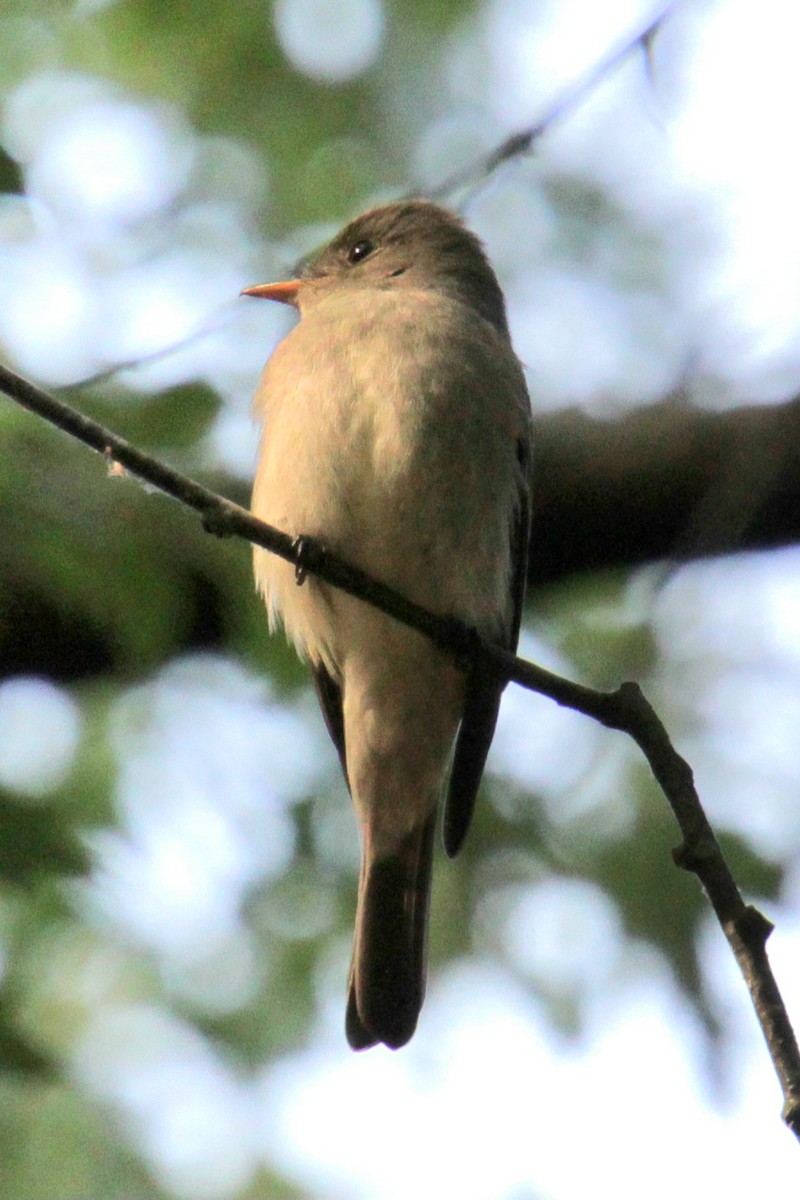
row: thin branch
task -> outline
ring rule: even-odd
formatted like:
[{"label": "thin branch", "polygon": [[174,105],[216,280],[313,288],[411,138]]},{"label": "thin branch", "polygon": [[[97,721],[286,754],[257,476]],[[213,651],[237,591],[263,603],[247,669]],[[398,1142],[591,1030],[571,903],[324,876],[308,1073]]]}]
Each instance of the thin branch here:
[{"label": "thin branch", "polygon": [[236,312],[236,301],[220,304],[206,316],[200,326],[191,333],[180,339],[151,352],[145,353],[133,358],[119,361],[92,374],[65,385],[61,390],[66,393],[95,386],[110,380],[122,372],[157,363],[201,341],[230,324]]},{"label": "thin branch", "polygon": [[669,0],[645,28],[613,46],[607,54],[569,85],[537,122],[508,136],[495,148],[470,165],[453,173],[434,188],[412,193],[441,201],[460,189],[482,185],[504,164],[533,150],[537,142],[555,123],[575,109],[594,89],[600,81],[610,74],[637,49],[643,49],[649,73],[652,68],[652,45],[656,34],[670,12],[676,6],[677,0]]},{"label": "thin branch", "polygon": [[[535,145],[551,126],[578,106],[607,75],[611,73],[638,48],[644,53],[648,74],[652,77],[652,47],[655,36],[669,13],[679,0],[669,0],[646,27],[631,38],[627,38],[615,45],[606,55],[570,84],[536,123],[507,137],[491,151],[469,166],[458,170],[433,189],[414,188],[406,195],[410,197],[426,196],[433,200],[445,201],[453,192],[466,187],[477,188],[491,178],[504,164],[533,150]],[[66,386],[63,391],[72,391],[106,382],[122,372],[158,362],[208,336],[227,323],[226,312],[230,307],[226,303],[210,314],[197,330],[178,341],[141,356],[113,364]]]},{"label": "thin branch", "polygon": [[613,692],[601,692],[573,682],[519,658],[483,640],[463,622],[429,612],[331,554],[312,539],[292,537],[256,519],[249,512],[153,458],[1,365],[0,391],[138,477],[200,513],[206,530],[221,536],[238,536],[275,553],[295,565],[299,585],[309,573],[363,600],[431,639],[438,647],[485,673],[516,683],[597,720],[606,727],[627,733],[642,750],[679,824],[684,841],[674,853],[675,863],[699,876],[742,973],[784,1093],[783,1120],[800,1139],[800,1052],[766,953],[766,942],[773,926],[754,908],[745,904],[700,804],[690,767],[673,747],[662,723],[635,683],[624,683]]}]

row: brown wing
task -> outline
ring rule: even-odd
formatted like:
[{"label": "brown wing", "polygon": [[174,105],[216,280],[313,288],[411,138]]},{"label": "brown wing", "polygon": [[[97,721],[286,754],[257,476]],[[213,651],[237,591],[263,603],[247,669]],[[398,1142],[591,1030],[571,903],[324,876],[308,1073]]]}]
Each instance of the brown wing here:
[{"label": "brown wing", "polygon": [[342,688],[321,663],[312,664],[312,673],[318,698],[327,729],[338,753],[345,779],[349,786],[346,757],[343,710]]},{"label": "brown wing", "polygon": [[[452,770],[444,810],[443,836],[445,851],[449,857],[455,857],[462,845],[470,823],[480,782],[495,729],[503,687],[489,684],[476,673],[468,679],[465,707],[456,743]],[[516,501],[511,516],[509,529],[511,544],[510,619],[504,647],[514,652],[517,646],[525,591],[530,530],[529,455],[528,441],[521,438],[516,449],[520,468]]]}]

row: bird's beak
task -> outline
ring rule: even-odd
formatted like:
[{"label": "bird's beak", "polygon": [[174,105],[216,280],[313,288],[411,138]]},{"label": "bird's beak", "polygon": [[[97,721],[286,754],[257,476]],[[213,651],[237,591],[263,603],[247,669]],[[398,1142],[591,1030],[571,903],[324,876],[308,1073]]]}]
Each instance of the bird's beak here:
[{"label": "bird's beak", "polygon": [[304,281],[295,279],[276,283],[252,286],[244,289],[240,294],[260,298],[264,298],[295,306],[297,306],[297,297]]}]

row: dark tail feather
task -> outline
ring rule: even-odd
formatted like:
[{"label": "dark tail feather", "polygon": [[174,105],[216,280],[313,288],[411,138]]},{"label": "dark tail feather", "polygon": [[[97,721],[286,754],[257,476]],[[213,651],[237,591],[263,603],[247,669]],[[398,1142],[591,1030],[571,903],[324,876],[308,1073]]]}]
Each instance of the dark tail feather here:
[{"label": "dark tail feather", "polygon": [[372,860],[369,845],[365,845],[359,894],[355,941],[346,1022],[347,1039],[353,1049],[364,1049],[381,1041],[393,1049],[404,1045],[414,1033],[425,990],[427,931],[435,818],[435,809],[424,823],[407,835],[392,854]]},{"label": "dark tail feather", "polygon": [[466,704],[457,740],[444,811],[443,838],[446,854],[451,858],[457,854],[465,838],[472,816],[479,786],[494,733],[503,689],[483,683],[480,679],[471,679],[468,686]]}]

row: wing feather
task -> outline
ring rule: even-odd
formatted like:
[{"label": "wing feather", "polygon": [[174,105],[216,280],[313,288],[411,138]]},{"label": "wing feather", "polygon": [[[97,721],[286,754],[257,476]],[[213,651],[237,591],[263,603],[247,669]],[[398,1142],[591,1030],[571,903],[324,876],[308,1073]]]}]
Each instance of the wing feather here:
[{"label": "wing feather", "polygon": [[[443,838],[446,854],[452,858],[457,854],[462,845],[470,824],[481,778],[495,730],[503,687],[491,684],[474,671],[468,681],[465,707],[456,743],[453,763],[444,810]],[[519,466],[517,493],[510,515],[509,528],[511,563],[509,600],[509,621],[503,647],[513,652],[517,648],[525,592],[531,519],[529,477],[529,439],[520,439],[516,450]]]}]

